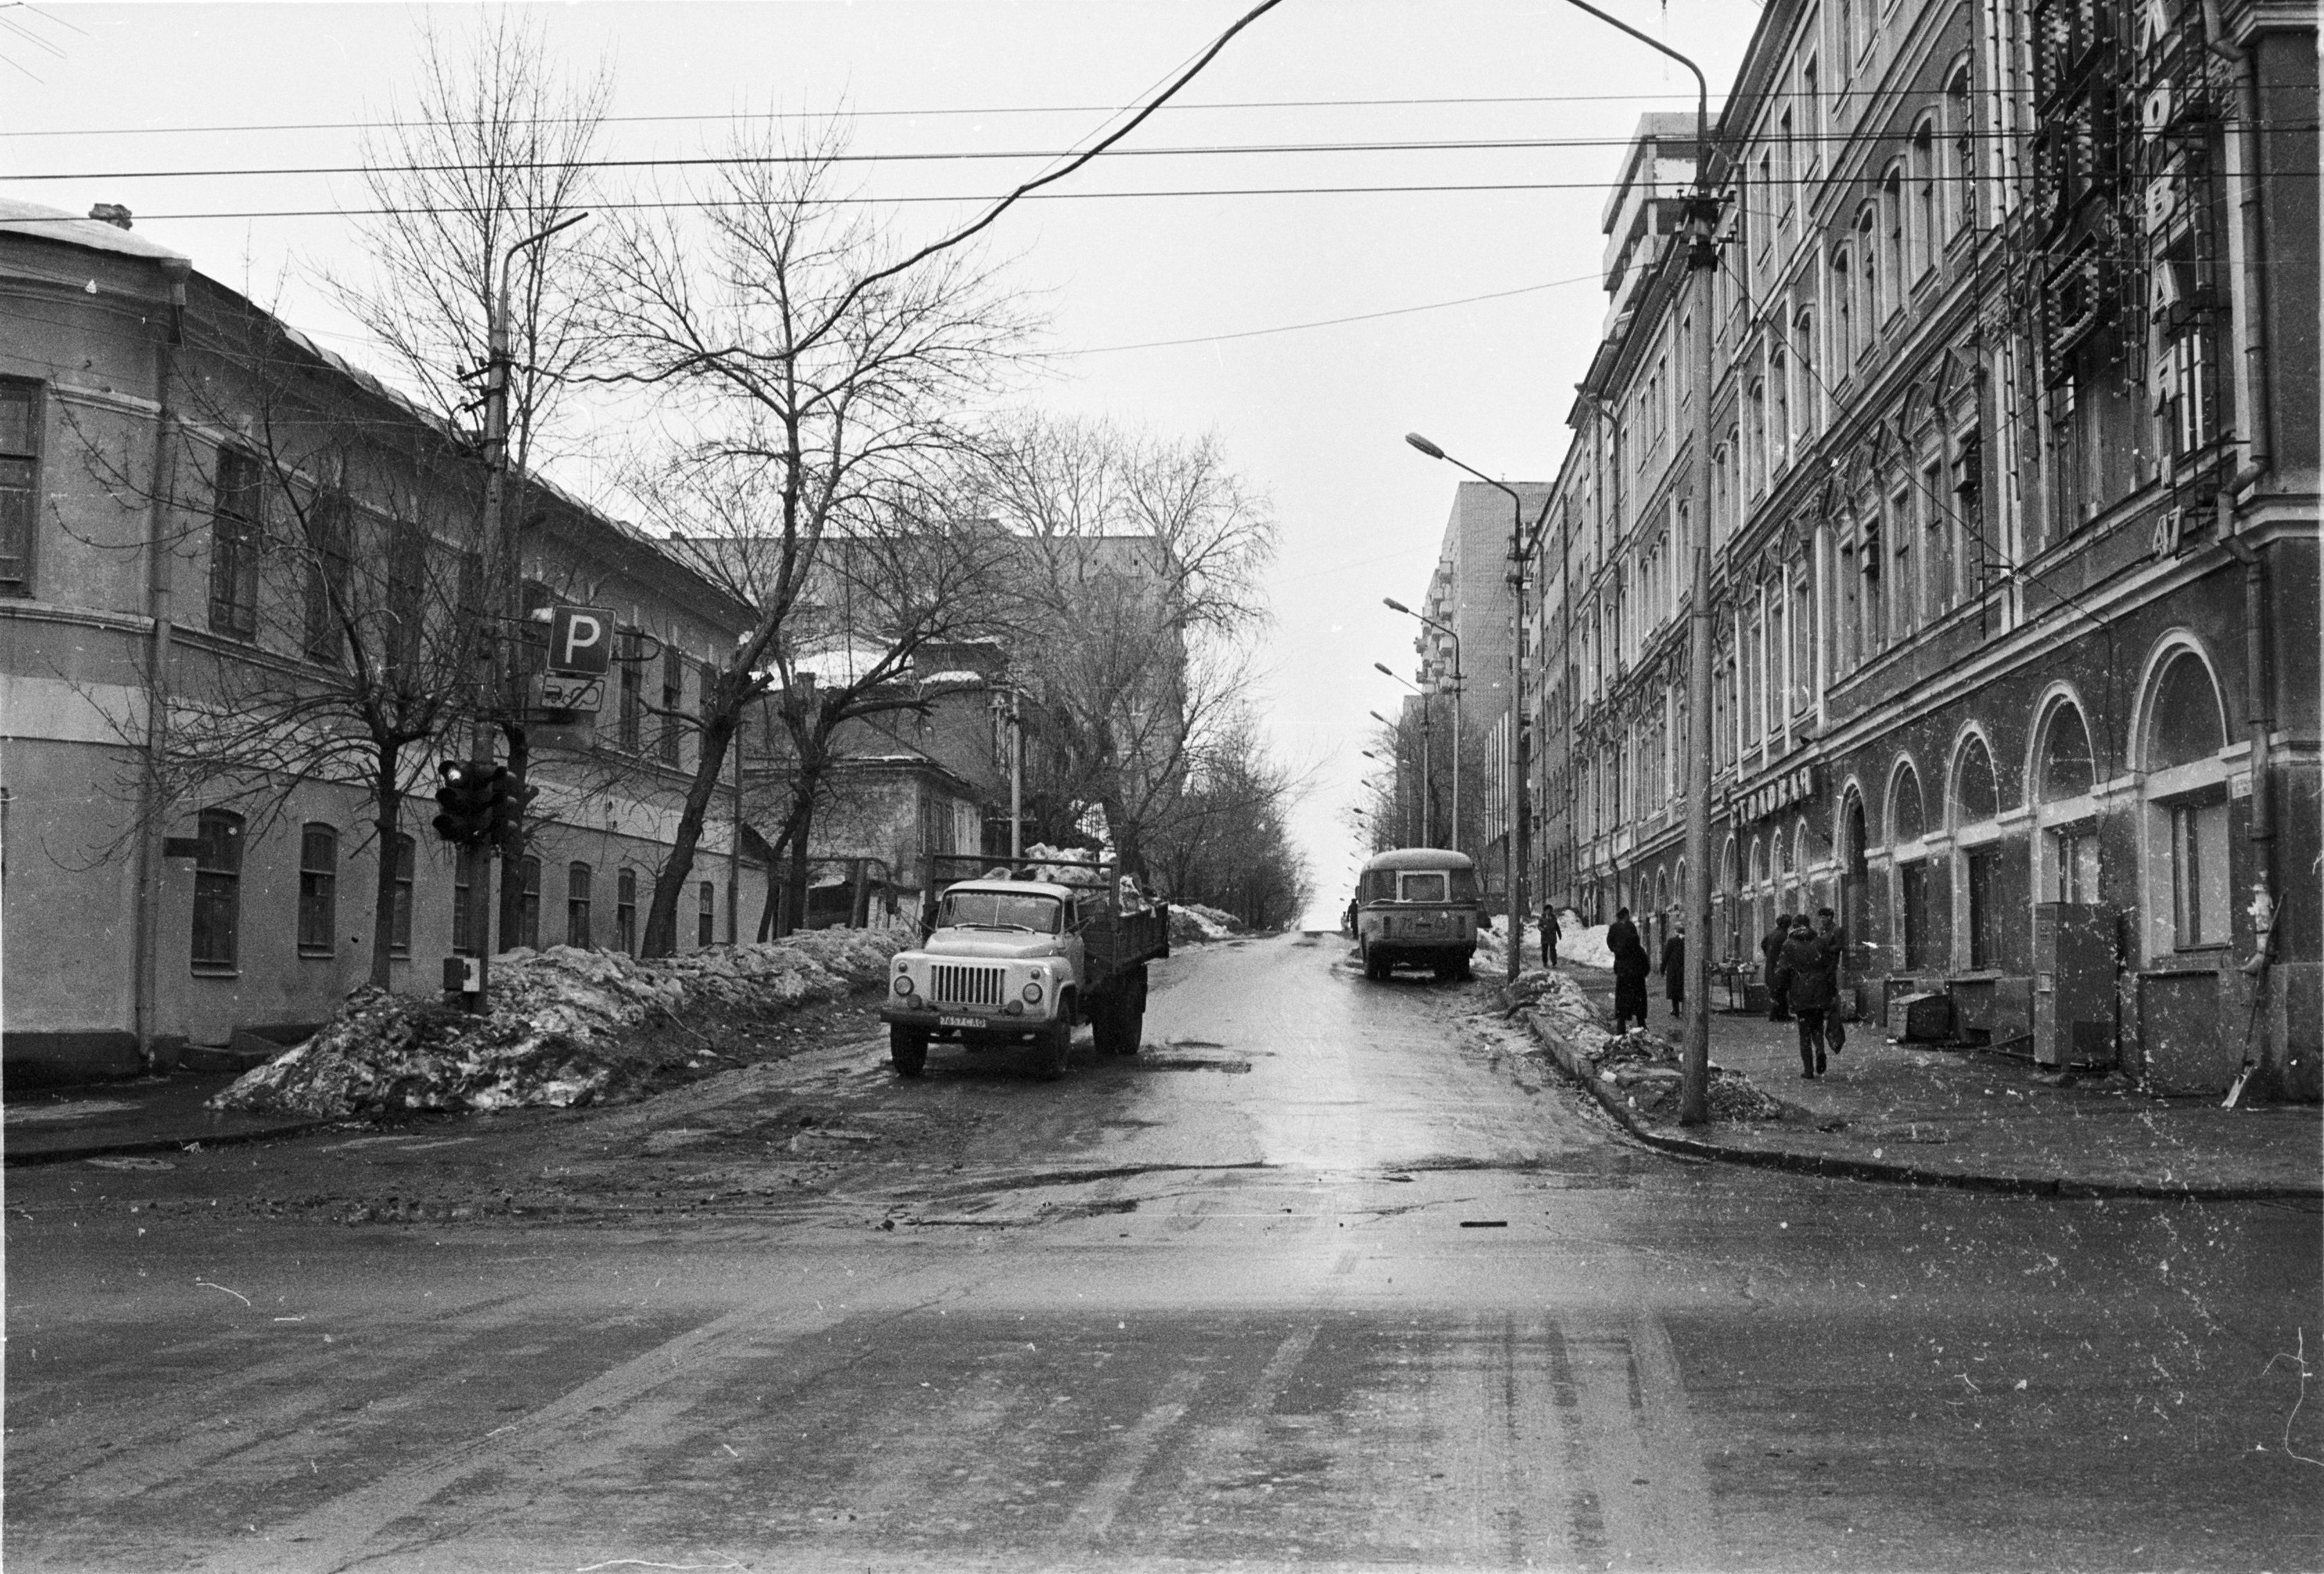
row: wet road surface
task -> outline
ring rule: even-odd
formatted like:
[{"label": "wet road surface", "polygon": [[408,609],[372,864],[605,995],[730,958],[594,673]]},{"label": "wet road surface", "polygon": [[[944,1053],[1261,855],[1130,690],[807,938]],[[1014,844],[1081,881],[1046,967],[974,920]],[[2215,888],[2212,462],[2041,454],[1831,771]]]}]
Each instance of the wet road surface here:
[{"label": "wet road surface", "polygon": [[[1262,940],[1182,956],[1158,968],[1140,1058],[1101,1061],[1084,1040],[1063,1085],[1009,1052],[937,1049],[922,1082],[893,1080],[878,1045],[800,1055],[621,1111],[302,1141],[187,1157],[171,1171],[19,1171],[9,1175],[6,1557],[11,1568],[276,1569],[1271,1568],[2317,1568],[2318,1405],[2301,1403],[2320,1301],[2313,1208],[2066,1201],[1920,1191],[1683,1163],[1630,1146],[1497,1024],[1480,986],[1363,982],[1330,936]],[[447,1180],[521,1210],[408,1223],[337,1221],[351,1187],[388,1215]]]}]

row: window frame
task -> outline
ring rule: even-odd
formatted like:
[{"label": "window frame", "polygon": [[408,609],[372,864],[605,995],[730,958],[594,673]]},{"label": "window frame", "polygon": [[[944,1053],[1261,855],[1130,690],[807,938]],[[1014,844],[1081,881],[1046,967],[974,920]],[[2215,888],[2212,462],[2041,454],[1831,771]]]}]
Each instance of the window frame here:
[{"label": "window frame", "polygon": [[[28,597],[34,596],[42,484],[47,398],[43,384],[32,379],[0,376],[0,402],[14,403],[21,394],[24,410],[24,431],[22,448],[0,448],[0,597]],[[10,532],[22,527],[13,560],[19,567],[12,577],[5,572],[10,560]],[[12,506],[16,512],[18,524],[11,524]],[[21,474],[11,479],[11,471],[21,466]]]},{"label": "window frame", "polygon": [[623,954],[634,957],[638,954],[637,937],[637,869],[625,864],[617,869],[615,902],[615,946]]},{"label": "window frame", "polygon": [[391,957],[408,958],[411,954],[417,866],[417,838],[409,832],[397,832],[382,855],[393,860],[392,881],[393,886],[389,949]]},{"label": "window frame", "polygon": [[[300,958],[325,958],[337,957],[336,890],[338,866],[338,832],[336,827],[324,822],[307,822],[300,826],[299,903],[295,945]],[[315,851],[318,844],[326,850],[319,861]]]},{"label": "window frame", "polygon": [[580,949],[593,949],[594,868],[586,861],[573,860],[567,863],[566,944]]},{"label": "window frame", "polygon": [[239,974],[239,903],[247,826],[244,817],[233,810],[213,805],[198,813],[189,956],[191,970],[198,976],[233,977]]},{"label": "window frame", "polygon": [[217,449],[213,466],[208,614],[208,627],[213,634],[246,643],[256,641],[259,625],[258,604],[261,563],[265,543],[263,477],[259,458],[237,446],[226,445]]},{"label": "window frame", "polygon": [[697,884],[697,948],[707,948],[715,944],[715,882],[706,880]]}]

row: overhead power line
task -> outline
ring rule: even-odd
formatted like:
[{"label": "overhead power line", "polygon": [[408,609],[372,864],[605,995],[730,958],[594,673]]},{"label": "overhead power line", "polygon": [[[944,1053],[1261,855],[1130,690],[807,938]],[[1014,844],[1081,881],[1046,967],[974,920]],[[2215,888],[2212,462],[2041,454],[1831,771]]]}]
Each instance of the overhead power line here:
[{"label": "overhead power line", "polygon": [[1132,344],[1099,347],[1056,353],[1060,356],[1092,355],[1230,341],[1379,319],[1510,298],[1572,284],[1599,282],[1600,275],[1592,273],[1447,301],[1389,309],[1329,319],[1240,331]]}]

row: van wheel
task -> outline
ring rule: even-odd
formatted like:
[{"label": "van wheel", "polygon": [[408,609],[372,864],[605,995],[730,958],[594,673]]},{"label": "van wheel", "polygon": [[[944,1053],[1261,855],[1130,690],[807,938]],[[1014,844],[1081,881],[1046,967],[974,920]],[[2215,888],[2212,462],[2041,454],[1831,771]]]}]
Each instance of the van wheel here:
[{"label": "van wheel", "polygon": [[899,1075],[908,1079],[918,1079],[924,1073],[928,1039],[925,1031],[891,1023],[890,1033],[890,1061]]}]

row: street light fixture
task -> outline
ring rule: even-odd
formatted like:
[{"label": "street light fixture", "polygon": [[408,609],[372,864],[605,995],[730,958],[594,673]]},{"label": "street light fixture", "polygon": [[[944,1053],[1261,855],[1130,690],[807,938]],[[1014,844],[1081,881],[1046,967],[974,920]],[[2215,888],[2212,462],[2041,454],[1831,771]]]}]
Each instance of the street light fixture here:
[{"label": "street light fixture", "polygon": [[[1433,811],[1433,767],[1431,756],[1431,711],[1427,692],[1381,662],[1374,662],[1374,670],[1411,690],[1421,699],[1421,727],[1422,736],[1421,787],[1418,805],[1420,829],[1415,845],[1434,846]],[[1392,723],[1388,724],[1397,730],[1400,740],[1402,731]],[[1374,712],[1375,718],[1384,720]]]},{"label": "street light fixture", "polygon": [[1383,597],[1383,605],[1394,611],[1414,617],[1427,626],[1445,634],[1453,645],[1453,671],[1452,676],[1453,705],[1451,847],[1459,852],[1462,831],[1461,800],[1461,769],[1463,738],[1462,714],[1462,699],[1465,681],[1459,634],[1447,625],[1409,608],[1393,597]]},{"label": "street light fixture", "polygon": [[[1528,813],[1524,740],[1522,671],[1517,627],[1513,627],[1509,646],[1510,701],[1507,760],[1509,785],[1509,818],[1505,841],[1505,887],[1510,928],[1506,972],[1507,982],[1514,986],[1519,972],[1523,915],[1527,906],[1523,887],[1523,855],[1520,848]],[[1450,463],[1510,497],[1513,510],[1509,581],[1513,597],[1513,620],[1522,620],[1526,566],[1547,514],[1551,499],[1545,495],[1529,542],[1524,522],[1522,498],[1515,489],[1452,456],[1418,432],[1408,432],[1405,440],[1414,449],[1433,458]]]}]

